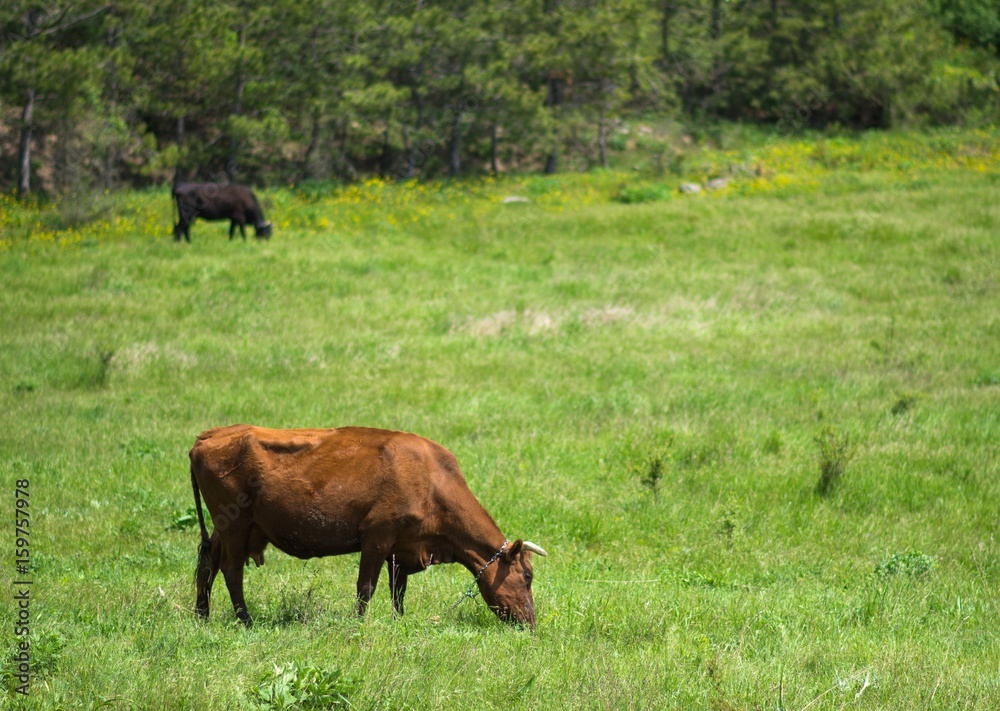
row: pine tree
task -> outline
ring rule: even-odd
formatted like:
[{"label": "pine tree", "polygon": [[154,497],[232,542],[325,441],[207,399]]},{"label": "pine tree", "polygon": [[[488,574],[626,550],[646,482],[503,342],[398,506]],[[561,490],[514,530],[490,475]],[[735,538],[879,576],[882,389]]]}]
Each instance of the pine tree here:
[{"label": "pine tree", "polygon": [[0,12],[3,43],[0,53],[0,97],[20,107],[20,118],[17,128],[18,139],[17,158],[17,194],[26,197],[31,191],[31,147],[36,128],[57,116],[68,119],[83,111],[97,93],[95,85],[99,76],[97,67],[101,50],[90,33],[108,8],[93,2],[56,5],[44,10],[30,2],[19,1],[6,4]]}]

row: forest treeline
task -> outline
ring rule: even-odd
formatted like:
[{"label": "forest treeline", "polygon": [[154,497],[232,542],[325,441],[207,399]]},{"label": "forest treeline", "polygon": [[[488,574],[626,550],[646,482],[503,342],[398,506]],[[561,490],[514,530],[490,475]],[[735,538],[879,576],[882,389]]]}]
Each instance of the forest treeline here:
[{"label": "forest treeline", "polygon": [[1000,111],[1000,5],[994,0],[462,0],[285,0],[271,4],[238,0],[7,0],[0,10],[0,190],[57,191],[163,181],[180,165],[193,177],[259,182],[355,177],[373,173],[391,177],[531,170],[550,172],[606,164],[619,122],[633,116],[667,116],[694,126],[722,120],[769,124],[788,131],[827,127],[862,128],[995,122]]}]

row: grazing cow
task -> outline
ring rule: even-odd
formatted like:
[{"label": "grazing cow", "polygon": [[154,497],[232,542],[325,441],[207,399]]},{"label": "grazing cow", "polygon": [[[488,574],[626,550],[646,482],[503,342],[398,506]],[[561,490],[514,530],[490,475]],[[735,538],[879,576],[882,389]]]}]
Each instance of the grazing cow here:
[{"label": "grazing cow", "polygon": [[210,221],[230,219],[229,237],[233,240],[235,228],[239,226],[241,236],[246,239],[245,226],[248,222],[254,226],[257,238],[270,238],[273,224],[265,219],[263,210],[252,191],[247,187],[235,185],[221,185],[213,183],[189,183],[174,181],[173,194],[178,213],[178,221],[174,229],[174,239],[179,242],[183,236],[190,243],[190,226],[197,217]]},{"label": "grazing cow", "polygon": [[[196,613],[207,619],[212,585],[217,572],[221,569],[237,616],[247,626],[252,625],[243,594],[243,569],[252,559],[258,567],[264,563],[264,549],[268,544],[301,559],[360,552],[356,610],[362,616],[377,584],[383,563],[389,566],[390,593],[394,611],[402,615],[407,576],[435,564],[459,562],[471,572],[486,603],[501,620],[535,626],[531,553],[546,554],[539,546],[523,540],[508,541],[468,488],[455,457],[442,446],[414,434],[358,427],[281,430],[237,425],[207,430],[199,436],[190,452],[192,484],[201,533],[196,579]],[[211,515],[215,528],[209,539],[202,512],[202,495]]]}]

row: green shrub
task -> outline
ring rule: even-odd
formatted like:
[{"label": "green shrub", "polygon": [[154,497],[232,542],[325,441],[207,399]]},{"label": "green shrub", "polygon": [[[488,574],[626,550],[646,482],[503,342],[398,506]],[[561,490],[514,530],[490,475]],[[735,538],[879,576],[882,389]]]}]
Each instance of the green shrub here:
[{"label": "green shrub", "polygon": [[273,675],[261,682],[253,694],[250,708],[265,709],[337,709],[350,707],[349,697],[356,685],[354,680],[342,674],[339,670],[327,671],[311,666],[301,666],[294,661],[281,666],[275,665]]},{"label": "green shrub", "polygon": [[877,563],[874,570],[876,577],[886,579],[902,574],[911,577],[920,577],[925,575],[936,567],[936,562],[935,558],[920,552],[911,552],[903,554],[896,552]]},{"label": "green shrub", "polygon": [[670,199],[672,191],[668,187],[658,184],[641,184],[639,185],[622,185],[614,195],[612,199],[625,204],[634,204],[652,202]]}]

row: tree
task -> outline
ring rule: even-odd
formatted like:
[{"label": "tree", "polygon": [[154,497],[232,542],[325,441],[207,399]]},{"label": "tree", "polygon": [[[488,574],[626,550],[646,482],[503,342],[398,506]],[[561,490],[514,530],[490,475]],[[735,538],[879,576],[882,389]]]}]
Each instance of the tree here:
[{"label": "tree", "polygon": [[31,147],[33,135],[40,118],[45,118],[46,109],[53,107],[66,116],[93,99],[95,92],[96,67],[100,50],[88,43],[88,26],[107,10],[107,6],[90,3],[57,5],[45,10],[26,2],[11,2],[0,11],[3,42],[0,57],[0,94],[21,107],[18,129],[17,194],[23,197],[31,192]]},{"label": "tree", "polygon": [[1000,5],[994,0],[934,0],[933,5],[934,10],[941,19],[945,27],[954,34],[957,39],[970,42],[979,47],[990,49],[1000,56]]},{"label": "tree", "polygon": [[233,41],[224,30],[226,10],[220,3],[201,3],[194,0],[153,0],[132,10],[132,19],[127,28],[127,39],[135,56],[136,81],[140,88],[135,98],[138,109],[158,140],[160,152],[166,152],[168,167],[181,166],[190,170],[193,166],[211,164],[221,137],[222,122],[229,115],[232,104],[219,99],[233,94],[225,90],[229,81],[227,64],[219,61],[220,51],[225,53],[225,43]]},{"label": "tree", "polygon": [[607,137],[608,122],[639,87],[637,79],[641,70],[652,66],[653,54],[645,51],[644,30],[651,25],[644,6],[635,0],[615,0],[611,2],[594,3],[566,17],[565,36],[569,46],[575,99],[584,113],[592,116],[596,112],[598,162],[603,168],[608,168]]}]

